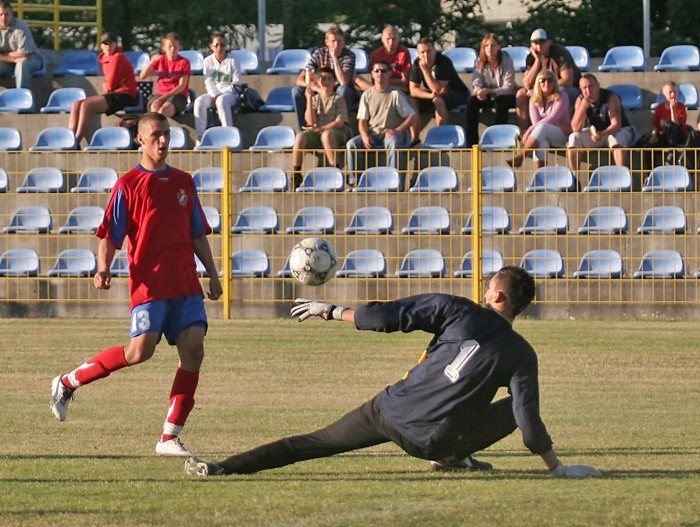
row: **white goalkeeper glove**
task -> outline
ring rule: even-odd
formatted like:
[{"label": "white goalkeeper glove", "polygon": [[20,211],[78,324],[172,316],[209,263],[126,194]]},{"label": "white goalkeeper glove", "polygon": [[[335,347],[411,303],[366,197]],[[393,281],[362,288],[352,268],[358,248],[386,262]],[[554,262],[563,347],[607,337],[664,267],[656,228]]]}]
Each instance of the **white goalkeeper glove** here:
[{"label": "white goalkeeper glove", "polygon": [[336,306],[329,303],[325,303],[303,298],[296,298],[290,312],[292,317],[298,317],[298,321],[302,322],[312,316],[318,316],[326,320],[334,319],[335,320],[342,320],[342,313],[348,308],[344,306]]},{"label": "white goalkeeper glove", "polygon": [[583,465],[573,465],[567,466],[560,462],[555,468],[550,471],[550,475],[555,478],[576,478],[597,477],[601,477],[602,473],[597,469],[595,467]]}]

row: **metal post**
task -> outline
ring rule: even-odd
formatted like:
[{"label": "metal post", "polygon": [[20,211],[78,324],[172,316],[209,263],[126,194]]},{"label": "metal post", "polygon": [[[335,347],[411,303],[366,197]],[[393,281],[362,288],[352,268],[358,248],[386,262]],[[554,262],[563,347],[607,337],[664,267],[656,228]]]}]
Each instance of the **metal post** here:
[{"label": "metal post", "polygon": [[266,0],[258,0],[258,39],[259,47],[257,55],[258,55],[258,60],[261,66],[261,68],[265,61],[266,37]]},{"label": "metal post", "polygon": [[222,217],[221,228],[221,260],[223,299],[223,320],[230,320],[231,316],[232,283],[231,266],[231,218],[232,174],[231,151],[229,147],[224,147],[222,151],[222,167],[224,179],[222,193],[221,213]]},{"label": "metal post", "polygon": [[482,212],[481,214],[482,188],[481,176],[482,168],[482,151],[478,145],[473,145],[471,152],[472,192],[472,300],[479,303],[483,294],[482,267]]},{"label": "metal post", "polygon": [[646,60],[648,61],[651,55],[650,46],[651,46],[650,27],[650,0],[643,0],[643,49]]}]

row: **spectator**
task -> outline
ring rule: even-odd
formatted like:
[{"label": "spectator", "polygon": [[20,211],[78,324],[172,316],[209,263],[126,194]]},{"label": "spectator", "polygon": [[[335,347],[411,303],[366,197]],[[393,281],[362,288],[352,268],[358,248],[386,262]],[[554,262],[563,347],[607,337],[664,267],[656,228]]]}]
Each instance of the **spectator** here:
[{"label": "spectator", "polygon": [[133,67],[118,45],[116,33],[106,32],[102,34],[99,60],[102,65],[104,79],[103,86],[104,94],[91,96],[73,103],[69,118],[69,128],[74,131],[78,147],[84,137],[91,118],[95,113],[103,113],[111,115],[127,106],[133,106],[139,103],[138,91]]},{"label": "spectator", "polygon": [[325,46],[319,48],[314,51],[304,71],[300,72],[292,91],[298,122],[299,130],[303,129],[305,122],[306,99],[305,90],[307,83],[307,72],[316,73],[321,67],[329,67],[335,75],[335,91],[345,99],[348,110],[355,108],[360,96],[359,91],[354,87],[355,67],[355,55],[350,49],[346,47],[344,35],[338,27],[334,26],[327,30],[325,37]]},{"label": "spectator", "polygon": [[348,186],[354,186],[356,181],[356,171],[358,164],[355,157],[357,149],[387,148],[387,166],[397,167],[395,149],[408,146],[410,138],[410,129],[416,119],[416,112],[408,97],[399,90],[391,86],[389,82],[390,65],[386,61],[378,60],[371,70],[374,86],[362,94],[357,115],[359,134],[347,142],[348,170]]},{"label": "spectator", "polygon": [[[427,37],[422,37],[417,44],[418,57],[414,62],[410,74],[410,95],[414,98],[419,114],[429,111],[433,111],[437,125],[447,124],[450,110],[468,102],[469,90],[462,81],[449,58],[436,51],[432,40]],[[421,127],[420,118],[417,118],[411,129],[411,146],[420,143],[419,135]]]},{"label": "spectator", "polygon": [[[399,44],[399,36],[398,31],[393,25],[386,25],[383,29],[381,36],[381,47],[372,52],[370,59],[370,71],[378,60],[382,60],[391,65],[391,71],[389,81],[391,85],[407,93],[409,88],[409,77],[411,66],[411,57],[408,48]],[[372,83],[359,76],[355,80],[356,85],[363,91],[372,88]]]},{"label": "spectator", "polygon": [[[675,82],[669,81],[662,86],[662,94],[665,100],[655,108],[651,121],[653,130],[643,135],[634,146],[641,148],[683,147],[688,139],[687,118],[687,110],[684,104],[678,100],[678,88]],[[653,151],[643,150],[643,169],[649,169],[662,163],[662,152],[658,150]]]},{"label": "spectator", "polygon": [[525,149],[506,163],[516,168],[521,166],[528,150],[535,149],[535,168],[540,169],[545,163],[545,149],[549,147],[564,147],[572,131],[569,113],[569,103],[567,94],[559,89],[556,77],[553,71],[544,68],[538,73],[533,93],[529,103],[531,126],[524,132],[522,140]]},{"label": "spectator", "polygon": [[344,98],[334,92],[333,87],[335,77],[331,68],[319,68],[314,82],[305,89],[306,105],[305,118],[306,124],[296,137],[293,149],[293,189],[299,187],[302,181],[302,176],[301,172],[304,149],[318,149],[323,147],[328,166],[337,166],[335,149],[340,145],[345,144],[347,140],[348,113]]},{"label": "spectator", "polygon": [[212,53],[204,59],[203,66],[204,85],[207,92],[195,98],[194,107],[194,115],[196,136],[198,144],[207,126],[207,111],[210,107],[215,106],[219,120],[222,126],[234,126],[233,111],[238,105],[239,100],[236,85],[240,83],[240,75],[238,65],[234,57],[227,57],[227,41],[222,33],[214,33],[210,39],[210,48]]},{"label": "spectator", "polygon": [[516,111],[520,128],[524,131],[530,123],[529,118],[528,101],[533,92],[535,80],[539,72],[543,69],[552,70],[557,76],[558,83],[561,90],[567,93],[570,102],[573,102],[580,93],[577,88],[581,74],[570,53],[563,45],[552,43],[544,29],[536,29],[531,35],[530,53],[526,60],[526,68],[522,79],[523,87],[516,92]]},{"label": "spectator", "polygon": [[29,27],[24,21],[15,17],[10,2],[0,1],[0,75],[14,74],[17,88],[23,88],[30,89],[30,84],[32,73],[40,69],[42,65],[42,59]]},{"label": "spectator", "polygon": [[189,93],[188,87],[191,70],[189,60],[179,55],[180,43],[178,35],[174,33],[169,33],[163,37],[161,43],[163,54],[155,54],[148,65],[140,74],[140,79],[145,80],[153,74],[157,75],[156,91],[148,102],[149,111],[159,113],[167,117],[172,117],[184,111],[187,105]]},{"label": "spectator", "polygon": [[573,132],[569,137],[567,145],[568,150],[567,154],[569,167],[574,171],[578,171],[580,154],[577,149],[584,148],[598,148],[606,146],[612,149],[614,161],[617,165],[625,166],[627,155],[623,149],[631,145],[634,133],[625,113],[618,95],[611,91],[600,87],[597,79],[593,74],[587,73],[581,76],[579,84],[581,95],[576,99],[574,114],[571,121]]},{"label": "spectator", "polygon": [[508,122],[508,109],[515,107],[515,93],[516,89],[514,68],[512,60],[507,53],[502,52],[502,47],[498,36],[494,33],[488,33],[482,39],[478,58],[473,74],[473,89],[467,105],[467,145],[471,146],[478,143],[478,137],[479,111],[484,108],[495,108],[496,115],[495,124],[504,124]]}]

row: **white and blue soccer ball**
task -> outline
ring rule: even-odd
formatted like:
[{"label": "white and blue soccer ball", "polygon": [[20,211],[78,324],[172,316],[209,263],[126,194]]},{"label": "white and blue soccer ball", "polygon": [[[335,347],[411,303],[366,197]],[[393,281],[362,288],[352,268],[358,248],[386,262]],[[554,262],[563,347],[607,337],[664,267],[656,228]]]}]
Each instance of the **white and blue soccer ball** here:
[{"label": "white and blue soccer ball", "polygon": [[338,264],[338,260],[336,252],[333,246],[326,240],[319,238],[307,238],[300,241],[293,247],[289,256],[289,268],[294,278],[305,285],[317,286],[328,282],[333,276]]}]

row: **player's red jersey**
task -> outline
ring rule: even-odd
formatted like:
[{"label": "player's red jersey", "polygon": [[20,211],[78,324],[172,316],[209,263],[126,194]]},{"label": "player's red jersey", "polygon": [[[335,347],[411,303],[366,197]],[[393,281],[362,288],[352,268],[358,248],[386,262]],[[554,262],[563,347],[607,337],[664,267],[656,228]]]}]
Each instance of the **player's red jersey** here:
[{"label": "player's red jersey", "polygon": [[152,300],[173,298],[203,293],[196,271],[192,240],[211,231],[198,199],[192,176],[185,172],[169,166],[163,171],[151,172],[138,165],[121,177],[113,189],[103,221],[95,234],[101,238],[108,238],[115,248],[120,249],[124,240],[128,236],[127,258],[129,263],[131,308]]}]

